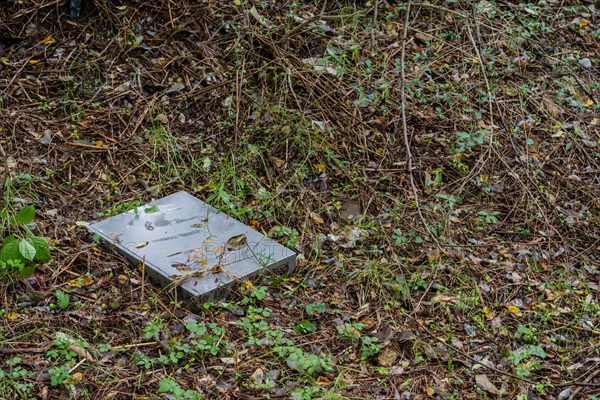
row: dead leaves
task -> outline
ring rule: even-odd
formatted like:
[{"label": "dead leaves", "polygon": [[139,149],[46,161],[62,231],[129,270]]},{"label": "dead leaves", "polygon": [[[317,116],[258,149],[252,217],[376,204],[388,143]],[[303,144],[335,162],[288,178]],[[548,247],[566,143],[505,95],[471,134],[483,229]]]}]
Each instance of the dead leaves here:
[{"label": "dead leaves", "polygon": [[500,392],[497,387],[493,384],[485,374],[479,374],[475,376],[475,380],[478,387],[487,392],[496,395],[500,393]]},{"label": "dead leaves", "polygon": [[245,234],[241,234],[232,237],[227,240],[226,245],[226,249],[229,251],[233,251],[238,250],[245,246],[247,243],[247,237]]},{"label": "dead leaves", "polygon": [[188,253],[187,258],[188,262],[191,263],[197,263],[201,265],[201,266],[205,266],[208,262],[207,258],[202,247],[197,247],[199,248],[194,249]]},{"label": "dead leaves", "polygon": [[523,315],[520,309],[517,307],[513,305],[508,305],[507,307],[508,311],[514,315],[514,316],[519,317],[523,316]]},{"label": "dead leaves", "polygon": [[378,354],[376,358],[377,362],[380,366],[386,367],[390,367],[394,365],[396,362],[398,358],[399,354],[395,351],[389,348],[386,348],[381,351]]}]

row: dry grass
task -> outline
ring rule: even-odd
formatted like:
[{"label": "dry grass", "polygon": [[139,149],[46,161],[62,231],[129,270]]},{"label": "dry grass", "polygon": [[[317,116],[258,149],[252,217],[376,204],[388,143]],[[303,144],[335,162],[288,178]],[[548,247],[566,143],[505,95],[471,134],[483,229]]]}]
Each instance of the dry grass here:
[{"label": "dry grass", "polygon": [[[36,205],[41,215],[37,228],[54,244],[53,262],[39,267],[27,286],[16,281],[4,291],[0,324],[0,360],[22,357],[18,364],[32,375],[10,381],[33,384],[26,392],[38,398],[132,398],[156,396],[160,380],[167,377],[210,398],[287,398],[302,388],[314,388],[315,395],[296,398],[396,398],[402,393],[439,398],[496,397],[476,386],[475,375],[484,374],[511,399],[530,392],[546,399],[572,386],[571,398],[598,396],[599,230],[598,12],[573,1],[524,6],[507,1],[411,3],[411,12],[387,2],[250,2],[133,1],[122,7],[99,0],[86,2],[81,18],[69,18],[64,1],[8,3],[0,12],[0,139],[8,184],[3,206],[18,209],[14,196]],[[173,345],[190,341],[183,322],[190,313],[174,304],[170,295],[141,282],[140,274],[123,260],[98,250],[76,221],[87,221],[184,188],[267,234],[287,226],[281,240],[296,246],[305,260],[295,277],[268,279],[266,297],[258,300],[255,289],[241,287],[228,304],[209,306],[200,318],[223,326],[217,354],[187,355],[175,365],[155,360],[161,355],[174,353]],[[279,331],[294,349],[327,359],[334,369],[307,376],[289,364],[290,349],[270,336]],[[91,356],[75,351],[74,360],[49,356],[59,331],[78,339]],[[514,366],[509,355],[526,346],[538,346],[548,357],[530,357]],[[65,311],[50,307],[58,288],[70,294],[71,304]],[[377,337],[384,352],[360,360],[369,337]],[[49,369],[66,365],[69,378],[51,386]],[[364,324],[358,340],[344,334],[344,324]],[[280,371],[271,388],[256,373]],[[342,209],[358,205],[359,216],[349,224]],[[293,328],[306,319],[317,329],[294,334]],[[8,383],[2,395],[26,398]],[[159,335],[144,337],[149,323],[159,325]],[[234,305],[244,308],[247,320],[225,309]],[[306,305],[322,304],[324,309],[309,314]],[[354,246],[347,242],[356,232],[363,234]],[[144,356],[154,360],[149,366],[137,362]],[[251,307],[270,308],[272,313],[262,314]],[[51,144],[39,143],[45,135],[52,135]],[[375,24],[373,4],[379,5]],[[579,63],[587,57],[590,69]]]}]

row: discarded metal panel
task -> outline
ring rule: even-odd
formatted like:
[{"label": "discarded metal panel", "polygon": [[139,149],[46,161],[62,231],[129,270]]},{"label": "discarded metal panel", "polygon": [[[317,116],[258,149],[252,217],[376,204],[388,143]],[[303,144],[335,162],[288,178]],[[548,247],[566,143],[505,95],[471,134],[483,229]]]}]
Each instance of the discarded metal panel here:
[{"label": "discarded metal panel", "polygon": [[128,258],[134,265],[143,264],[148,275],[163,287],[172,288],[177,287],[184,298],[202,300],[218,300],[225,297],[230,286],[235,282],[252,278],[265,269],[277,274],[290,273],[295,266],[296,253],[212,207],[191,195],[182,191],[91,225],[87,228]]}]

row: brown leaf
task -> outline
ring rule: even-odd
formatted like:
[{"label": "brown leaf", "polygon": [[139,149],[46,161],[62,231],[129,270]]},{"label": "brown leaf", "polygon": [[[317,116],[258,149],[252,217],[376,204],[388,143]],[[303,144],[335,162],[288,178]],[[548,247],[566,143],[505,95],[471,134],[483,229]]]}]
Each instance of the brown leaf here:
[{"label": "brown leaf", "polygon": [[189,252],[187,258],[189,262],[196,262],[204,266],[207,262],[206,256],[204,254],[202,247],[199,247]]},{"label": "brown leaf", "polygon": [[310,215],[311,219],[320,224],[322,224],[324,223],[324,219],[317,213],[315,212],[311,212]]},{"label": "brown leaf", "polygon": [[360,205],[359,201],[355,200],[346,200],[343,204],[339,212],[339,216],[342,221],[348,222],[354,220],[358,216],[359,216],[361,212]]},{"label": "brown leaf", "polygon": [[417,338],[415,334],[412,331],[408,330],[403,330],[400,335],[399,339],[398,339],[400,343],[409,343],[413,342]]},{"label": "brown leaf", "polygon": [[247,236],[244,234],[240,234],[242,235],[237,235],[232,237],[227,240],[226,245],[226,249],[229,251],[234,251],[240,249],[246,245],[247,243]]},{"label": "brown leaf", "polygon": [[398,357],[398,353],[391,349],[387,348],[381,351],[380,351],[378,355],[377,356],[377,361],[380,366],[387,367],[391,367],[396,361]]},{"label": "brown leaf", "polygon": [[447,353],[446,349],[439,347],[434,347],[427,343],[423,343],[423,350],[427,358],[431,360],[443,360],[447,358]]},{"label": "brown leaf", "polygon": [[259,385],[263,383],[264,377],[264,372],[261,368],[257,368],[254,372],[250,377],[249,380],[251,384],[254,384]]},{"label": "brown leaf", "polygon": [[68,349],[74,352],[79,356],[83,358],[92,363],[96,360],[84,349],[74,344],[71,344]]},{"label": "brown leaf", "polygon": [[499,394],[499,390],[497,388],[489,379],[486,374],[478,374],[475,378],[476,384],[483,390],[489,393],[495,394]]},{"label": "brown leaf", "polygon": [[435,296],[430,300],[433,302],[444,302],[456,300],[457,298],[454,296],[444,294],[440,294]]}]

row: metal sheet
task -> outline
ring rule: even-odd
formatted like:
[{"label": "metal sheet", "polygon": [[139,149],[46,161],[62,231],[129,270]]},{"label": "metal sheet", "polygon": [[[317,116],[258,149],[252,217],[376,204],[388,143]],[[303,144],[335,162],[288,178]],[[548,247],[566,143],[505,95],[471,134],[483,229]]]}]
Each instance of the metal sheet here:
[{"label": "metal sheet", "polygon": [[187,193],[182,191],[91,225],[87,228],[124,255],[135,265],[143,263],[146,273],[163,287],[177,287],[184,297],[203,300],[217,300],[226,296],[229,286],[235,282],[252,278],[265,269],[278,274],[290,273],[295,266],[296,253]]}]

